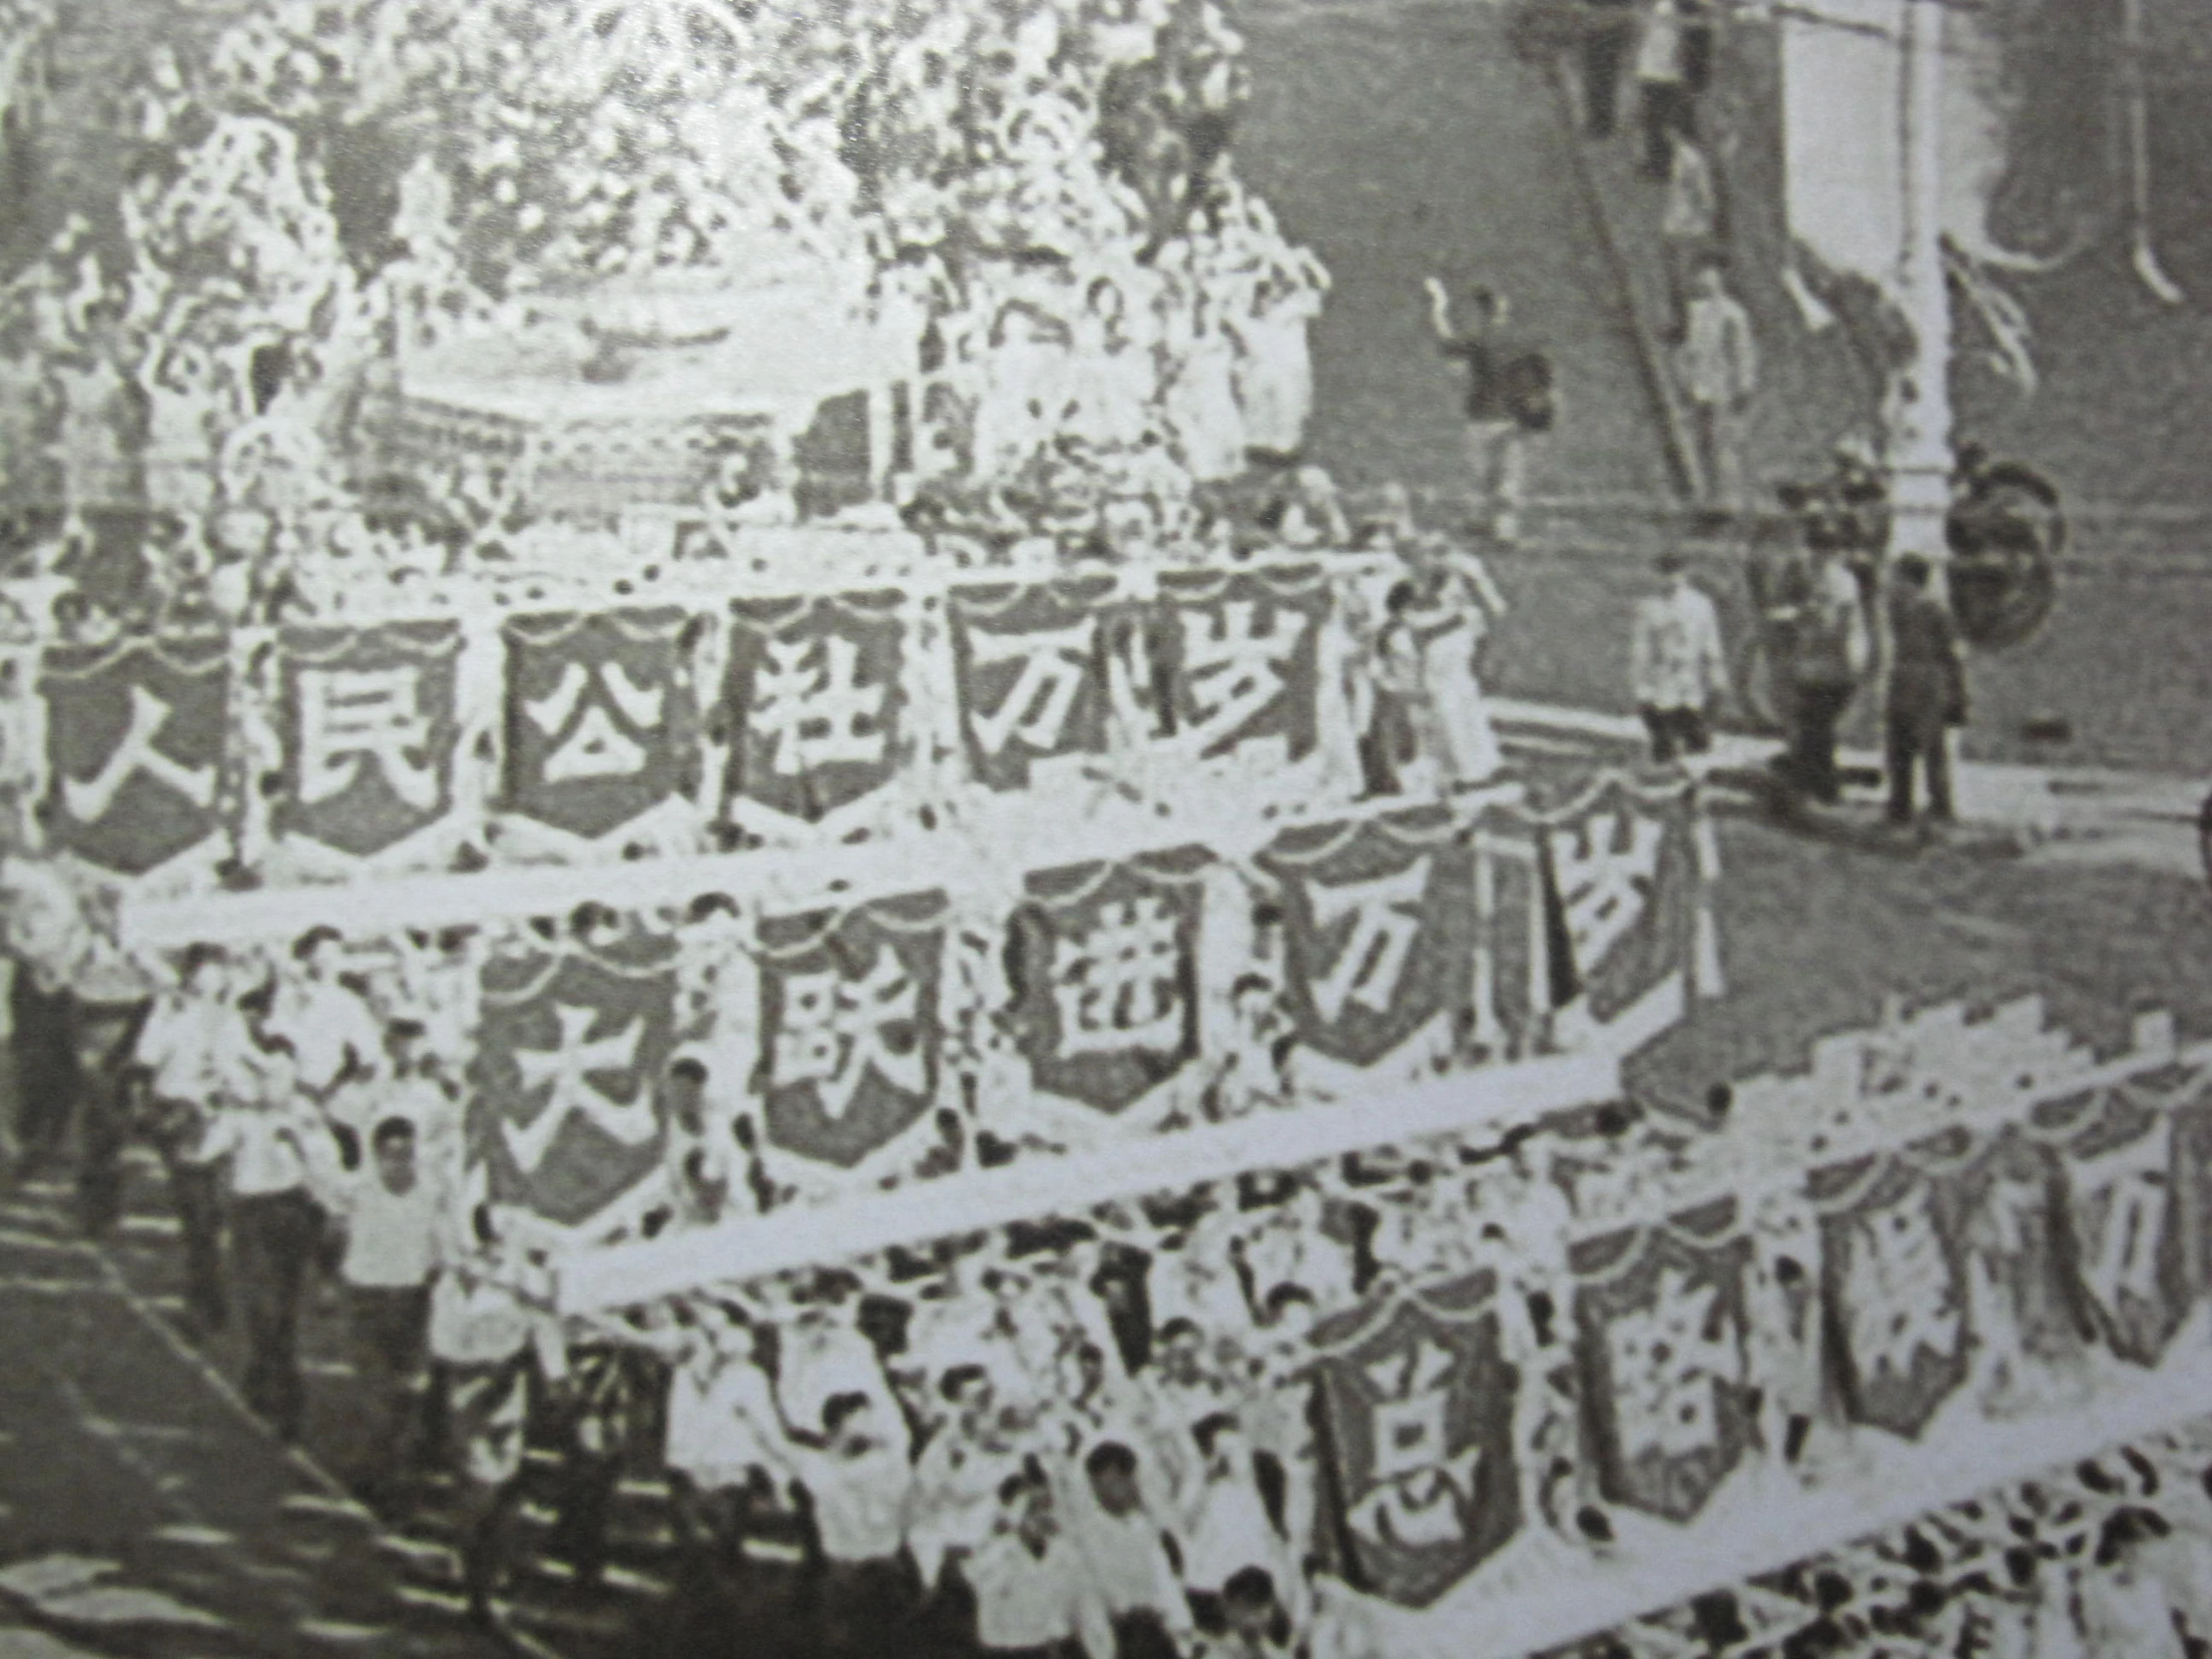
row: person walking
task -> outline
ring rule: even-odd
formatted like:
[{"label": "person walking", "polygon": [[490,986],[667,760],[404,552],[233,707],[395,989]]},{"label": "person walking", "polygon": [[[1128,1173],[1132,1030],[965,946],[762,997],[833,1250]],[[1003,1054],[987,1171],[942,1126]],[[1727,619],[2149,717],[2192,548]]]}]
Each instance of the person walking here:
[{"label": "person walking", "polygon": [[1684,391],[1691,408],[1708,506],[1732,514],[1744,507],[1744,451],[1748,419],[1759,381],[1758,350],[1750,315],[1728,287],[1720,258],[1709,255],[1697,264],[1691,288],[1678,364]]},{"label": "person walking", "polygon": [[247,1326],[249,1361],[243,1388],[247,1404],[288,1444],[297,1441],[303,1424],[304,1392],[296,1347],[300,1296],[321,1237],[322,1215],[307,1191],[311,1163],[330,1139],[318,1120],[299,1100],[294,1059],[285,1040],[273,1037],[261,1063],[262,1085],[259,1099],[218,1113],[201,1145],[203,1159],[229,1158],[234,1269]]},{"label": "person walking", "polygon": [[75,999],[70,987],[28,954],[15,955],[9,991],[10,1045],[16,1096],[14,1180],[33,1179],[61,1152],[83,1087],[83,1070],[78,1047]]},{"label": "person walking", "polygon": [[1694,132],[1694,109],[1684,66],[1684,25],[1678,0],[1653,0],[1637,50],[1634,73],[1638,84],[1644,149],[1642,168],[1646,178],[1663,183],[1668,175],[1672,135]]},{"label": "person walking", "polygon": [[1685,132],[1672,134],[1666,194],[1660,218],[1672,324],[1680,335],[1687,333],[1687,312],[1698,269],[1720,250],[1719,188],[1714,165],[1701,146]]},{"label": "person walking", "polygon": [[1769,612],[1770,620],[1785,627],[1789,644],[1788,673],[1792,741],[1781,766],[1791,788],[1816,801],[1831,805],[1841,798],[1836,759],[1837,728],[1872,660],[1872,639],[1860,590],[1838,550],[1823,541],[1808,549],[1808,562],[1797,571],[1781,605]]},{"label": "person walking", "polygon": [[1948,759],[1948,730],[1965,720],[1965,695],[1963,667],[1949,610],[1930,591],[1931,566],[1923,556],[1906,554],[1897,561],[1889,608],[1892,649],[1886,692],[1886,766],[1889,788],[1888,819],[1894,825],[1909,825],[1914,819],[1916,769],[1926,772],[1929,821],[1947,824],[1953,815]]},{"label": "person walking", "polygon": [[1468,299],[1473,314],[1470,327],[1462,334],[1455,324],[1448,294],[1438,277],[1425,278],[1430,324],[1442,356],[1464,363],[1468,378],[1464,407],[1467,450],[1480,527],[1498,543],[1509,546],[1519,541],[1532,442],[1556,422],[1556,402],[1551,363],[1543,351],[1516,341],[1508,333],[1509,307],[1505,297],[1485,287],[1475,287]]},{"label": "person walking", "polygon": [[1621,82],[1636,35],[1632,0],[1588,0],[1582,10],[1581,59],[1584,127],[1586,135],[1593,140],[1608,140],[1616,130]]},{"label": "person walking", "polygon": [[1664,589],[1637,602],[1631,636],[1630,675],[1634,700],[1649,735],[1653,762],[1666,765],[1684,756],[1704,755],[1710,748],[1709,714],[1717,701],[1729,694],[1730,682],[1717,613],[1711,598],[1689,581],[1684,556],[1670,549],[1656,560]]}]

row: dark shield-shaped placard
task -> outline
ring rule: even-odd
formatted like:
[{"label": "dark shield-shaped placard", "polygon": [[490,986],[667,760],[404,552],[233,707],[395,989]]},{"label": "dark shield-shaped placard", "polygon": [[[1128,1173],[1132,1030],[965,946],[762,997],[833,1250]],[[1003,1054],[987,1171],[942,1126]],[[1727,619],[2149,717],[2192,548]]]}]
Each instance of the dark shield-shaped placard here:
[{"label": "dark shield-shaped placard", "polygon": [[1970,1342],[1952,1214],[1936,1182],[1901,1159],[1884,1157],[1830,1166],[1808,1177],[1808,1193],[1820,1215],[1825,1299],[1830,1341],[1848,1411],[1856,1419],[1914,1439],[1967,1377]]},{"label": "dark shield-shaped placard", "polygon": [[1493,1274],[1483,1271],[1415,1293],[1394,1292],[1316,1328],[1313,1336],[1336,1529],[1359,1586],[1403,1606],[1424,1608],[1438,1599],[1515,1536],[1522,1522],[1512,1428],[1517,1374],[1503,1356]]},{"label": "dark shield-shaped placard", "polygon": [[1746,1371],[1744,1277],[1751,1247],[1737,1227],[1736,1202],[1731,1198],[1654,1228],[1632,1229],[1577,1243],[1571,1251],[1585,1416],[1606,1497],[1682,1523],[1694,1518],[1740,1461],[1754,1429]]},{"label": "dark shield-shaped placard", "polygon": [[1102,753],[1107,745],[1109,624],[1125,609],[1111,604],[1116,586],[1110,579],[954,589],[948,603],[963,748],[973,777],[994,791],[1026,789],[1034,763],[1065,756]]},{"label": "dark shield-shaped placard", "polygon": [[1025,881],[1025,899],[1013,920],[1009,954],[1019,1039],[1037,1086],[1117,1114],[1191,1062],[1198,1053],[1197,935],[1202,905],[1199,873],[1212,857],[1204,848],[1190,848],[1111,863],[1095,863],[1034,872]]},{"label": "dark shield-shaped placard", "polygon": [[403,841],[444,818],[453,805],[453,768],[458,737],[457,660],[463,638],[455,622],[387,624],[355,630],[288,628],[279,637],[280,728],[283,747],[282,788],[272,809],[272,827],[278,836],[297,835],[355,857],[370,857]]},{"label": "dark shield-shaped placard", "polygon": [[931,891],[835,911],[762,919],[758,936],[762,1045],[759,1067],[768,1140],[790,1153],[841,1169],[851,1168],[904,1134],[928,1113],[936,1097],[939,1072],[940,1008],[947,911],[944,893]]},{"label": "dark shield-shaped placard", "polygon": [[222,788],[229,713],[228,647],[222,638],[139,639],[117,647],[66,646],[51,648],[44,656],[39,690],[46,706],[46,756],[52,787],[41,816],[49,843],[115,873],[136,876],[161,866],[221,830]]},{"label": "dark shield-shaped placard", "polygon": [[1333,1058],[1357,1065],[1370,1065],[1399,1046],[1440,1013],[1468,1005],[1474,941],[1474,855],[1447,816],[1437,812],[1297,830],[1285,834],[1261,857],[1261,865],[1281,881],[1288,942],[1286,998],[1302,1042]]},{"label": "dark shield-shaped placard", "polygon": [[502,809],[588,840],[604,837],[674,798],[693,794],[699,785],[701,724],[685,646],[699,620],[676,608],[511,617],[501,629],[506,657],[506,703]]},{"label": "dark shield-shaped placard", "polygon": [[901,594],[884,592],[785,601],[734,601],[730,654],[719,726],[730,753],[724,792],[726,811],[744,799],[810,824],[881,788],[895,776],[906,754],[901,676],[905,644]]},{"label": "dark shield-shaped placard", "polygon": [[673,1042],[677,985],[674,941],[646,935],[599,951],[577,945],[492,957],[481,970],[482,1001],[469,1132],[471,1156],[488,1169],[492,1199],[522,1206],[564,1227],[583,1226],[615,1204],[659,1166],[663,1144],[660,1085]]},{"label": "dark shield-shaped placard", "polygon": [[1177,737],[1205,760],[1220,757],[1255,739],[1281,738],[1294,762],[1313,752],[1318,742],[1320,717],[1319,642],[1333,604],[1328,574],[1319,567],[1296,567],[1266,572],[1175,572],[1162,574],[1151,639]]},{"label": "dark shield-shaped placard", "polygon": [[2177,1155],[2177,1124],[2170,1113],[2135,1102],[2123,1090],[2110,1090],[2099,1096],[2096,1110],[2064,1145],[2058,1160],[2062,1178],[2065,1257],[2084,1312],[2114,1355],[2138,1365],[2156,1365],[2186,1317],[2190,1303]]}]

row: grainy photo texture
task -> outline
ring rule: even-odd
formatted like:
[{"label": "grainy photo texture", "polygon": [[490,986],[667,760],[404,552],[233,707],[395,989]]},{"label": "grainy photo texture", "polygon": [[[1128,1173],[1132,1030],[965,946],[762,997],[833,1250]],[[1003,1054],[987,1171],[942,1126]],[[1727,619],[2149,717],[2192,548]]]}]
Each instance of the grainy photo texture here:
[{"label": "grainy photo texture", "polygon": [[2136,0],[0,0],[0,1659],[2204,1659],[2212,1650],[2212,2]]}]

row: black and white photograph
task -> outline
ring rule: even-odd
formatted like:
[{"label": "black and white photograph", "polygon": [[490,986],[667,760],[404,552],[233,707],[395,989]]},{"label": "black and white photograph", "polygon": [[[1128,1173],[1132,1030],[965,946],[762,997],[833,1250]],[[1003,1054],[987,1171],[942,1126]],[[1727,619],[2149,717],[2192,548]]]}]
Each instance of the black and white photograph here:
[{"label": "black and white photograph", "polygon": [[2212,0],[0,0],[0,1659],[2212,1659]]}]

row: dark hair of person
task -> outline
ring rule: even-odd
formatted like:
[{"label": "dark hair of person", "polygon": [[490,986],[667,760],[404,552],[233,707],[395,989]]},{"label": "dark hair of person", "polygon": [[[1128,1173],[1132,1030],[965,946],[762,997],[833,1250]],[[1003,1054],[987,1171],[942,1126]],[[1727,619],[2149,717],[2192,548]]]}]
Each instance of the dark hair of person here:
[{"label": "dark hair of person", "polygon": [[942,1398],[949,1401],[965,1390],[971,1382],[987,1381],[987,1373],[982,1366],[971,1363],[964,1363],[948,1369],[939,1380],[939,1393]]},{"label": "dark hair of person", "polygon": [[708,1070],[704,1063],[696,1057],[687,1055],[676,1060],[669,1068],[669,1077],[703,1085],[708,1080]]},{"label": "dark hair of person", "polygon": [[413,1143],[416,1133],[415,1126],[411,1120],[402,1116],[390,1116],[375,1125],[371,1137],[371,1145],[379,1150],[402,1143]]},{"label": "dark hair of person", "polygon": [[1236,1571],[1223,1584],[1221,1593],[1224,1604],[1245,1607],[1262,1607],[1275,1603],[1277,1592],[1272,1575],[1265,1567],[1249,1565]]},{"label": "dark hair of person", "polygon": [[825,1432],[835,1433],[845,1421],[858,1412],[867,1408],[869,1401],[866,1394],[858,1391],[844,1391],[832,1395],[825,1401],[821,1412]]},{"label": "dark hair of person", "polygon": [[1137,1454],[1127,1445],[1117,1440],[1105,1440],[1094,1446],[1085,1457],[1085,1472],[1094,1477],[1115,1473],[1134,1476],[1137,1468]]},{"label": "dark hair of person", "polygon": [[1202,1454],[1211,1455],[1219,1438],[1223,1433],[1234,1431],[1239,1427],[1236,1416],[1228,1412],[1216,1411],[1202,1418],[1193,1428],[1194,1438]]},{"label": "dark hair of person", "polygon": [[300,935],[293,945],[291,953],[295,960],[305,961],[321,944],[340,942],[341,935],[338,929],[328,924],[316,924]]}]

